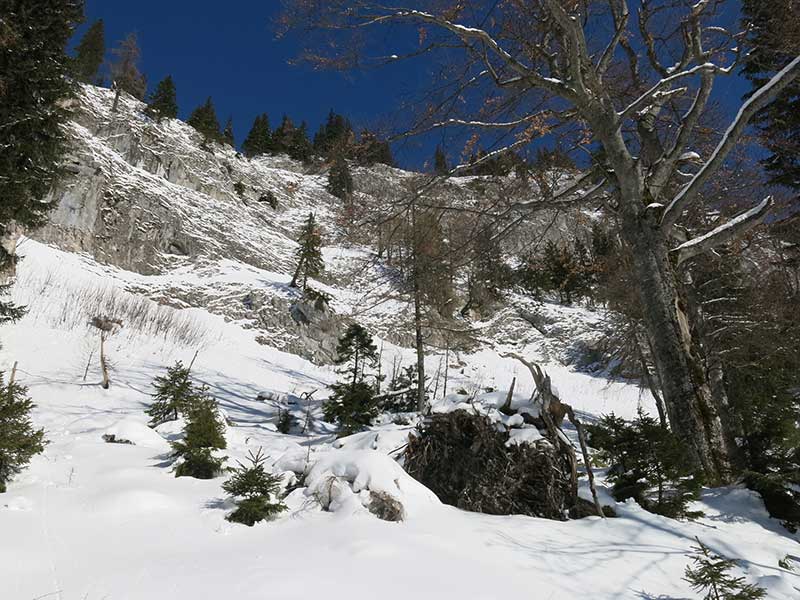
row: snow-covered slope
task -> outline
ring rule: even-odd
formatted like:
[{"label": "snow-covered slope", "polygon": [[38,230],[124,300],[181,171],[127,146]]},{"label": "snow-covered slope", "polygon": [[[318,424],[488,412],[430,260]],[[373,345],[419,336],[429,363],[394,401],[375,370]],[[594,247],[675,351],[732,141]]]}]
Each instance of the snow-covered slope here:
[{"label": "snow-covered slope", "polygon": [[[13,367],[36,403],[33,422],[46,429],[50,444],[0,497],[0,598],[14,600],[253,598],[436,599],[562,598],[623,599],[695,597],[681,577],[696,537],[721,554],[742,560],[742,574],[780,600],[800,597],[800,575],[778,567],[778,560],[800,553],[797,539],[768,518],[759,498],[739,488],[706,490],[698,507],[707,516],[687,524],[649,514],[632,504],[617,504],[603,488],[603,502],[614,506],[620,518],[558,522],[519,516],[498,517],[467,513],[441,504],[429,490],[407,476],[396,459],[412,426],[385,420],[366,431],[340,440],[322,418],[321,403],[337,374],[325,361],[345,319],[356,317],[378,335],[384,372],[414,359],[400,326],[407,308],[398,297],[374,303],[385,291],[368,248],[343,245],[337,232],[335,202],[324,189],[324,178],[280,157],[245,161],[229,149],[202,150],[197,133],[176,120],[156,124],[138,114],[140,106],[128,98],[114,116],[109,91],[87,87],[75,106],[73,175],[55,193],[60,202],[50,225],[33,239],[23,238],[13,299],[30,309],[20,322],[0,328],[0,371]],[[564,359],[575,345],[591,346],[605,319],[602,312],[515,299],[490,319],[473,325],[480,349],[429,353],[426,366],[437,389],[433,409],[440,412],[463,406],[505,419],[497,410],[515,377],[514,406],[526,405],[534,388],[527,369],[505,354],[513,351],[544,364],[561,394],[588,420],[612,411],[626,418],[653,407],[650,395],[631,382],[613,381],[572,368]],[[207,481],[174,477],[168,442],[179,436],[181,421],[150,429],[146,426],[152,379],[177,360],[193,361],[193,378],[207,385],[225,413],[228,465],[244,459],[248,451],[264,448],[269,466],[295,488],[284,501],[290,509],[276,520],[250,528],[224,520],[233,506],[220,487],[223,477]],[[289,286],[296,228],[311,209],[326,229],[326,278],[314,285],[332,296],[332,311],[310,326],[298,324],[289,313],[299,296]],[[87,323],[97,314],[114,314],[124,325],[106,344],[113,369],[109,391],[98,387],[97,334]],[[361,193],[373,198],[410,174],[378,167],[357,173]],[[377,519],[369,510],[372,493],[388,494],[403,505],[405,520],[393,523]],[[278,410],[289,410],[304,427],[282,435],[276,429]],[[278,210],[257,200],[265,190],[277,194]],[[113,434],[134,444],[106,444],[103,434]],[[239,180],[246,185],[243,199],[232,188]]]},{"label": "snow-covered slope", "polygon": [[[768,587],[771,599],[797,598],[800,576],[778,567],[778,559],[798,552],[797,541],[767,517],[759,499],[742,489],[707,490],[699,507],[707,516],[690,524],[648,514],[633,504],[615,505],[620,518],[557,522],[525,517],[496,517],[467,513],[440,504],[427,490],[409,478],[387,454],[399,447],[409,428],[389,423],[337,443],[328,426],[318,420],[324,387],[336,377],[331,369],[254,342],[249,331],[200,309],[173,311],[194,334],[187,343],[150,329],[123,328],[108,344],[114,369],[110,391],[99,388],[96,359],[83,377],[96,336],[74,317],[80,310],[69,300],[82,289],[122,289],[142,285],[140,275],[113,269],[26,239],[15,298],[29,303],[30,313],[17,324],[1,329],[0,369],[18,360],[17,376],[38,403],[33,420],[46,429],[51,443],[0,499],[0,568],[4,599],[59,598],[63,600],[90,598],[148,599],[247,598],[436,598],[693,598],[681,576],[695,536],[724,555],[742,559],[747,578]],[[148,430],[144,413],[152,379],[177,358],[188,362],[199,346],[193,373],[218,398],[229,422],[226,434],[230,463],[263,446],[275,471],[308,468],[311,476],[285,500],[291,509],[276,520],[250,528],[224,520],[231,507],[217,479],[206,481],[173,477],[167,441],[175,436],[179,422]],[[612,383],[550,363],[555,385],[588,416],[611,410],[630,416],[643,396],[633,384]],[[525,403],[533,384],[515,362],[487,350],[459,357],[464,366],[451,372],[452,389],[481,385],[474,402],[488,409],[502,401],[505,391],[482,392],[518,376],[516,402]],[[406,519],[398,524],[378,520],[364,507],[369,490],[387,491],[406,506]],[[278,434],[275,427],[277,407],[290,408],[301,420],[309,410],[316,423],[308,433]],[[320,486],[335,474],[340,482],[331,498],[320,498]],[[437,402],[437,411],[464,400],[455,393]],[[134,441],[135,445],[104,443],[105,432]],[[319,390],[308,405],[297,399],[301,392]],[[388,346],[386,360],[409,351]],[[54,274],[61,279],[48,284],[41,275]]]}]

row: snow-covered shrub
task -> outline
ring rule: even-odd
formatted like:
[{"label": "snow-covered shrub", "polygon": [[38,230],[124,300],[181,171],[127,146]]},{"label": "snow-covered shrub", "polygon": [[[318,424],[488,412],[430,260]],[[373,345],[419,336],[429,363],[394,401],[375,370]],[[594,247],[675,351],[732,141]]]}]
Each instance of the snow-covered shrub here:
[{"label": "snow-covered shrub", "polygon": [[324,510],[341,514],[372,514],[382,519],[395,521],[410,518],[440,504],[434,493],[414,479],[394,460],[382,452],[368,449],[341,449],[323,453],[309,466],[306,453],[301,451],[289,452],[277,461],[276,467],[299,474],[305,490],[295,492],[317,501]]},{"label": "snow-covered shrub", "polygon": [[571,483],[571,468],[569,460],[559,454],[554,445],[540,435],[532,436],[530,441],[511,443],[509,432],[501,429],[488,418],[461,409],[447,413],[435,414],[427,419],[416,435],[412,435],[406,450],[404,466],[407,472],[435,493],[442,502],[470,511],[492,514],[521,514],[563,520],[567,511],[577,503],[577,495]]}]

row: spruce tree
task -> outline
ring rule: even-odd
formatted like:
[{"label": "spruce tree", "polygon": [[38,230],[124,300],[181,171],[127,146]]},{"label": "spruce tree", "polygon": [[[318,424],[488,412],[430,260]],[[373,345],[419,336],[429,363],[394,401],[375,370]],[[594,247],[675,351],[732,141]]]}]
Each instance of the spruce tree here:
[{"label": "spruce tree", "polygon": [[[8,295],[11,285],[12,284],[0,284],[0,325],[10,322],[13,322],[23,317],[26,311],[24,307],[16,305],[12,302],[3,300],[4,297]],[[4,265],[0,264],[0,271],[3,271]]]},{"label": "spruce tree", "polygon": [[378,413],[378,405],[374,387],[365,381],[365,367],[369,366],[374,367],[378,362],[377,348],[368,332],[361,325],[354,323],[349,326],[338,342],[336,364],[342,365],[341,374],[344,380],[331,386],[332,393],[322,406],[326,420],[338,423],[341,435],[349,435],[369,425]]},{"label": "spruce tree", "polygon": [[586,426],[591,436],[592,446],[602,451],[612,466],[608,479],[613,482],[613,495],[619,502],[631,498],[648,511],[670,517],[693,517],[699,514],[688,510],[687,504],[696,498],[702,484],[702,477],[690,468],[686,448],[675,435],[650,416],[640,410],[636,419],[630,423],[612,414],[603,416],[598,424]]},{"label": "spruce tree", "polygon": [[329,171],[327,190],[334,196],[347,202],[351,201],[354,188],[353,180],[347,162],[341,155],[337,155]]},{"label": "spruce tree", "polygon": [[255,454],[249,450],[248,457],[250,465],[246,466],[239,461],[239,467],[232,469],[233,473],[230,479],[223,483],[222,489],[232,496],[240,498],[237,502],[237,509],[225,518],[230,521],[252,526],[257,522],[270,518],[285,510],[286,506],[278,500],[272,500],[279,492],[282,486],[282,478],[278,475],[274,475],[267,472],[264,467],[265,460],[261,447]]},{"label": "spruce tree", "polygon": [[136,33],[132,32],[111,51],[116,58],[111,65],[111,71],[114,87],[116,91],[112,111],[116,111],[120,95],[123,90],[138,100],[144,100],[146,89],[146,78],[140,71],[138,65],[141,56]]},{"label": "spruce tree", "polygon": [[289,142],[288,153],[291,158],[304,162],[308,162],[312,155],[312,145],[308,138],[307,129],[307,125],[304,120],[300,126],[291,131]]},{"label": "spruce tree", "polygon": [[215,108],[211,97],[208,97],[205,103],[196,108],[187,120],[187,123],[204,136],[204,141],[214,141],[219,142],[222,138],[219,122],[217,118]]},{"label": "spruce tree", "polygon": [[290,284],[291,287],[297,287],[298,281],[302,276],[302,285],[303,289],[307,289],[307,281],[309,277],[316,278],[321,274],[324,268],[324,264],[321,249],[321,237],[319,228],[316,224],[314,213],[309,214],[301,230],[298,240],[299,245],[295,253],[298,263],[294,275]]},{"label": "spruce tree", "polygon": [[235,147],[235,142],[233,128],[232,117],[229,117],[224,128],[222,135],[222,139],[224,143],[232,147]]},{"label": "spruce tree", "polygon": [[224,458],[216,457],[211,453],[215,449],[223,449],[227,447],[224,434],[225,430],[224,425],[218,412],[216,400],[207,395],[206,390],[201,390],[200,395],[192,401],[186,412],[187,421],[184,431],[184,439],[172,443],[175,456],[183,459],[174,472],[177,477],[188,476],[200,479],[210,479],[216,476],[221,470]]},{"label": "spruce tree", "polygon": [[[796,0],[743,0],[742,10],[747,42],[751,49],[745,54],[743,74],[752,82],[752,92],[758,89],[800,53],[800,22],[797,17],[800,6]],[[800,111],[796,110],[800,102],[800,80],[795,79],[769,104],[753,119],[761,132],[763,142],[770,154],[761,161],[772,178],[769,182],[800,189]]]},{"label": "spruce tree", "polygon": [[104,23],[101,18],[93,23],[83,36],[76,48],[76,53],[73,63],[73,71],[77,79],[82,82],[92,84],[97,84],[99,79],[99,70],[103,62],[105,53],[105,44]]},{"label": "spruce tree", "polygon": [[693,566],[686,566],[684,580],[690,583],[693,589],[700,593],[704,593],[703,600],[758,600],[766,597],[766,590],[758,586],[745,583],[744,577],[734,577],[728,572],[737,565],[736,561],[722,557],[712,552],[698,539],[698,546],[693,547],[691,555]]},{"label": "spruce tree", "polygon": [[320,156],[329,158],[335,154],[349,155],[353,138],[353,131],[350,122],[344,117],[331,110],[330,111],[326,121],[320,128],[314,138],[313,147],[314,153]]},{"label": "spruce tree", "polygon": [[272,151],[277,154],[290,154],[293,141],[295,140],[295,127],[290,117],[284,114],[280,126],[272,133]]},{"label": "spruce tree", "polygon": [[242,144],[242,150],[245,155],[250,158],[271,152],[272,148],[272,137],[270,128],[268,115],[265,113],[256,117],[252,127],[246,138]]},{"label": "spruce tree", "polygon": [[436,175],[443,176],[447,175],[449,172],[449,168],[447,162],[446,156],[441,146],[437,145],[435,152],[434,159],[434,171]]},{"label": "spruce tree", "polygon": [[4,375],[0,371],[0,493],[6,492],[6,483],[27,465],[33,456],[42,452],[45,444],[44,435],[44,430],[34,428],[30,420],[30,412],[35,406],[27,395],[27,389],[15,382],[7,385],[4,380]]},{"label": "spruce tree", "polygon": [[187,410],[198,397],[199,393],[191,381],[189,375],[190,369],[184,366],[179,360],[174,366],[168,368],[166,375],[156,377],[153,384],[155,388],[153,395],[153,402],[146,412],[151,418],[149,425],[154,427],[171,420],[176,420],[180,414],[185,414]]},{"label": "spruce tree", "polygon": [[[67,78],[72,65],[64,50],[77,24],[82,18],[82,4],[73,0],[40,0],[33,2],[14,0],[3,3],[0,20],[0,121],[0,230],[4,231],[13,222],[31,229],[43,224],[53,204],[41,202],[61,173],[62,157],[66,148],[62,125],[67,119],[63,101],[75,91]],[[9,266],[10,256],[0,245],[0,268]]]},{"label": "spruce tree", "polygon": [[152,94],[145,112],[147,115],[159,121],[163,118],[177,118],[178,114],[178,108],[176,94],[176,89],[172,77],[168,74],[157,86],[155,90]]}]

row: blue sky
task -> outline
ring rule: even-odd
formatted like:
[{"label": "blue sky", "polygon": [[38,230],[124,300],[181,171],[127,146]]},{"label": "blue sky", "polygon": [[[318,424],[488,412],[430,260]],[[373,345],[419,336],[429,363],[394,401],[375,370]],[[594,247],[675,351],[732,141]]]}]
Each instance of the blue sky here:
[{"label": "blue sky", "polygon": [[[142,69],[147,76],[150,90],[166,75],[171,74],[176,83],[181,117],[185,119],[194,108],[212,95],[221,123],[232,115],[237,144],[245,137],[256,115],[266,111],[275,127],[285,112],[297,123],[306,119],[312,135],[331,108],[349,117],[357,127],[390,128],[396,118],[400,101],[417,93],[430,75],[421,61],[399,62],[391,66],[367,71],[345,73],[313,70],[309,66],[288,64],[297,55],[302,41],[295,34],[283,39],[276,39],[273,21],[281,9],[279,0],[241,0],[225,3],[214,0],[138,0],[132,3],[113,0],[86,0],[86,23],[78,30],[77,40],[92,21],[102,17],[106,28],[106,43],[109,48],[131,31],[137,32],[142,53]],[[432,156],[433,148],[440,138],[425,138],[393,144],[395,156],[400,165],[418,168]],[[718,78],[714,97],[732,117],[749,84],[740,78]],[[734,22],[739,15],[726,15]]]},{"label": "blue sky", "polygon": [[[414,90],[419,81],[418,65],[405,64],[367,72],[345,73],[316,71],[306,66],[290,65],[289,60],[296,57],[300,47],[297,37],[275,40],[273,20],[280,8],[278,0],[248,0],[223,3],[213,0],[138,0],[132,3],[109,0],[86,0],[86,22],[77,32],[76,41],[91,23],[100,18],[104,20],[108,48],[133,30],[137,33],[142,54],[141,69],[148,77],[148,91],[166,75],[171,74],[176,83],[181,118],[186,118],[192,110],[209,96],[213,96],[220,122],[233,117],[237,144],[245,137],[256,115],[266,111],[275,127],[285,112],[297,123],[306,119],[313,134],[331,108],[349,117],[356,126],[381,126],[390,120],[398,98]],[[418,165],[427,158],[428,148],[422,150],[418,143],[407,143],[394,147],[399,162]]]}]

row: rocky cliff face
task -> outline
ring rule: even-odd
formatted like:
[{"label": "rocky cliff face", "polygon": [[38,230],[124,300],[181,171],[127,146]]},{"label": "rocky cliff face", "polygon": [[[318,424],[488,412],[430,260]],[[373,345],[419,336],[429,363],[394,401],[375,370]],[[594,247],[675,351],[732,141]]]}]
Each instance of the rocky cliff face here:
[{"label": "rocky cliff face", "polygon": [[[56,205],[50,224],[35,234],[38,239],[70,251],[87,253],[98,261],[141,274],[145,283],[134,291],[175,307],[200,307],[240,322],[261,342],[323,363],[334,359],[336,338],[352,316],[364,321],[385,340],[401,345],[411,345],[409,305],[381,277],[374,250],[343,242],[343,230],[337,225],[341,202],[326,191],[327,176],[322,166],[308,167],[284,157],[245,158],[228,146],[204,143],[198,132],[174,118],[156,122],[143,114],[144,104],[123,95],[117,112],[112,112],[112,91],[86,85],[72,103],[72,121],[67,125],[72,149],[67,165],[69,174],[51,194]],[[294,268],[297,230],[309,212],[314,212],[325,231],[326,275],[313,285],[333,298],[330,307],[321,311],[303,300],[298,291],[287,286]],[[408,189],[408,183],[419,175],[379,165],[355,170],[356,202],[378,212]],[[450,205],[476,206],[482,197],[493,192],[482,181],[464,177],[432,190]],[[521,248],[568,230],[575,219],[541,214],[509,243]],[[531,330],[514,310],[503,310],[492,326],[504,331]],[[384,296],[379,306],[374,298]]]}]

